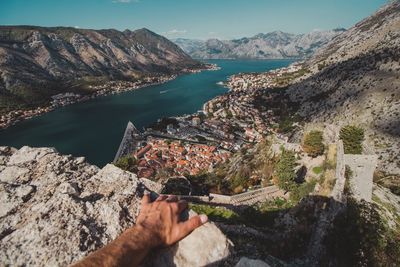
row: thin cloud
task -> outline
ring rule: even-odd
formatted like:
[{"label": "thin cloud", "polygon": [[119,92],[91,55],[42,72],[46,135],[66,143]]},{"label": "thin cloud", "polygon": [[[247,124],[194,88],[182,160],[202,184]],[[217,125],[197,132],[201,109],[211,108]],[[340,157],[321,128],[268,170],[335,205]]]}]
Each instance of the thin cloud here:
[{"label": "thin cloud", "polygon": [[173,36],[176,35],[182,35],[187,33],[187,30],[182,30],[175,29],[162,33],[165,35]]}]

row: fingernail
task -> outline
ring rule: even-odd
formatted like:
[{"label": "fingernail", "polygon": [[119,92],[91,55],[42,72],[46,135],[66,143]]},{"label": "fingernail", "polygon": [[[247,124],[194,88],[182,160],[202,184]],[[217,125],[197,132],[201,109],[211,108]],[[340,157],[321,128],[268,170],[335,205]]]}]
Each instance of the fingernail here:
[{"label": "fingernail", "polygon": [[203,214],[199,215],[199,216],[202,224],[206,223],[208,220],[208,219],[207,215]]}]

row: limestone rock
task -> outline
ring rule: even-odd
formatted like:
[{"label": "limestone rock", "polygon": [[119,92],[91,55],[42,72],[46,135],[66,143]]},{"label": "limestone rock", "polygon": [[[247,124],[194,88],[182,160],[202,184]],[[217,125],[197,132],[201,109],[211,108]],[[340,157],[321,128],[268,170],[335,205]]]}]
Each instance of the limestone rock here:
[{"label": "limestone rock", "polygon": [[25,180],[26,175],[29,173],[29,169],[16,166],[10,166],[3,169],[0,175],[0,181],[3,182],[12,183],[19,179]]},{"label": "limestone rock", "polygon": [[24,146],[19,150],[14,153],[10,158],[8,164],[11,165],[18,165],[36,160],[38,160],[47,154],[56,152],[55,151],[55,150],[51,148],[31,148],[27,146]]},{"label": "limestone rock", "polygon": [[[230,254],[230,249],[233,245],[230,240],[226,238],[218,228],[214,224],[210,222],[192,232],[192,234],[188,236],[177,244],[171,247],[162,250],[156,253],[151,261],[147,262],[146,267],[150,267],[163,266],[167,267],[184,266],[217,266],[219,260],[226,259]],[[191,216],[195,214],[192,211]]]},{"label": "limestone rock", "polygon": [[[139,210],[140,197],[144,188],[157,192],[161,191],[161,186],[149,180],[137,178],[135,174],[124,171],[110,164],[101,169],[87,163],[81,159],[60,155],[53,149],[24,147],[18,150],[0,146],[0,204],[0,266],[65,266],[81,259],[88,254],[113,240],[124,230],[134,224]],[[214,224],[209,223],[196,230],[189,236],[173,247],[158,252],[145,263],[151,266],[164,266],[164,261],[172,266],[200,266],[216,262],[229,255],[230,242]]]}]

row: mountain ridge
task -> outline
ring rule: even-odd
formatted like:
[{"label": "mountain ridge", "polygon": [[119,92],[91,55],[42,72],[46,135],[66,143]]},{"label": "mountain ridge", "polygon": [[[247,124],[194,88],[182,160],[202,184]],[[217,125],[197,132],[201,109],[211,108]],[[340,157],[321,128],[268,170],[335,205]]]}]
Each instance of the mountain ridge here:
[{"label": "mountain ridge", "polygon": [[229,40],[221,40],[213,38],[203,41],[202,40],[178,38],[172,40],[182,48],[187,53],[193,58],[204,59],[236,59],[240,58],[259,59],[298,58],[303,58],[311,56],[317,49],[345,31],[345,29],[340,28],[327,31],[315,31],[304,34],[298,34],[286,33],[279,30],[267,33],[259,33],[251,37],[246,37]]}]

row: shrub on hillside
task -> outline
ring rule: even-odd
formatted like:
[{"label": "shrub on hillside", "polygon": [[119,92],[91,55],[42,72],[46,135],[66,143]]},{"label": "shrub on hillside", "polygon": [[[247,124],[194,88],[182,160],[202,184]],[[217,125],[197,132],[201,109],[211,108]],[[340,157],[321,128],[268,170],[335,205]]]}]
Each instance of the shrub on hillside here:
[{"label": "shrub on hillside", "polygon": [[209,193],[226,194],[230,194],[231,192],[227,181],[224,182],[225,174],[217,170],[213,172],[208,172],[204,171],[196,175],[189,175],[185,176],[190,182],[192,186],[192,195],[204,195]]},{"label": "shrub on hillside", "polygon": [[290,199],[293,203],[297,203],[301,201],[300,200],[307,196],[314,191],[316,183],[317,183],[316,180],[311,180],[313,181],[303,183],[299,185],[296,185],[290,193]]},{"label": "shrub on hillside", "polygon": [[317,175],[321,174],[323,171],[324,170],[323,167],[319,166],[317,166],[313,168],[312,171]]},{"label": "shrub on hillside", "polygon": [[126,171],[135,172],[137,171],[137,160],[133,156],[127,155],[129,156],[124,156],[118,159],[114,164],[116,166]]},{"label": "shrub on hillside", "polygon": [[276,174],[278,182],[278,186],[283,189],[289,191],[296,187],[296,183],[295,181],[297,176],[295,170],[296,166],[297,166],[295,154],[293,151],[283,150],[279,162],[277,163],[276,170]]},{"label": "shrub on hillside", "polygon": [[237,172],[237,173],[231,180],[231,190],[235,193],[241,193],[243,190],[244,189],[248,188],[249,183],[249,179],[251,175],[252,171],[251,167],[247,165],[243,166],[241,166]]},{"label": "shrub on hillside", "polygon": [[323,137],[323,133],[320,131],[311,131],[305,135],[303,142],[303,149],[308,155],[312,157],[316,157],[323,154],[324,150]]},{"label": "shrub on hillside", "polygon": [[229,209],[222,207],[211,206],[207,205],[195,204],[190,204],[189,207],[194,211],[200,214],[205,214],[211,219],[214,221],[227,223],[232,224],[239,223],[243,223],[243,219],[235,212]]},{"label": "shrub on hillside", "polygon": [[319,64],[318,65],[318,70],[320,71],[326,67],[326,63],[324,62]]},{"label": "shrub on hillside", "polygon": [[347,126],[342,127],[340,131],[340,139],[342,139],[344,147],[344,150],[345,154],[361,154],[362,152],[362,143],[364,140],[364,129],[361,128],[356,126],[351,125],[347,125]]},{"label": "shrub on hillside", "polygon": [[190,181],[183,177],[173,177],[168,179],[166,183],[164,183],[164,187],[161,193],[162,194],[184,195],[191,195],[191,186]]},{"label": "shrub on hillside", "polygon": [[293,122],[294,124],[294,120],[290,117],[285,117],[281,119],[279,123],[278,130],[279,133],[288,133],[294,129]]}]

